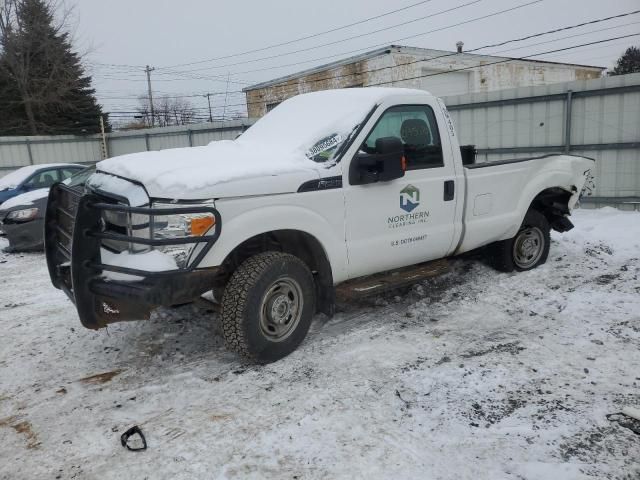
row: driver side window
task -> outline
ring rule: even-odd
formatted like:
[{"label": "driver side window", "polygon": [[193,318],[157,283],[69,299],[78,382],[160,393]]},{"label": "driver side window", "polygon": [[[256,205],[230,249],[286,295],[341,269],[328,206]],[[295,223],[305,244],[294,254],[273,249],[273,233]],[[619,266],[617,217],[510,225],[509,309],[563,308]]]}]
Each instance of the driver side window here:
[{"label": "driver side window", "polygon": [[34,175],[25,183],[25,187],[31,190],[50,187],[59,180],[58,172],[55,170],[44,170],[46,171],[39,172]]},{"label": "driver side window", "polygon": [[392,107],[385,111],[365,141],[361,148],[365,153],[378,153],[375,148],[376,142],[379,138],[394,137],[401,139],[404,149],[405,158],[407,162],[407,170],[443,167],[444,165],[441,142],[434,112],[431,107],[424,105],[405,105]]}]

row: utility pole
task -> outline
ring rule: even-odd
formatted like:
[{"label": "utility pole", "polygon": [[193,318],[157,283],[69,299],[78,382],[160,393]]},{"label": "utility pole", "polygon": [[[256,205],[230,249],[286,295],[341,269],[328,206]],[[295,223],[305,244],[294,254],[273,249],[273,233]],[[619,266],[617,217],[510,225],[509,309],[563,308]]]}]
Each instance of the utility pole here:
[{"label": "utility pole", "polygon": [[101,145],[102,155],[103,159],[105,159],[109,156],[105,129],[104,118],[107,114],[101,114],[100,116],[101,138]]},{"label": "utility pole", "polygon": [[227,105],[227,101],[229,88],[230,72],[228,72],[226,88],[225,97],[225,102],[223,112],[222,120],[225,121],[226,111]]},{"label": "utility pole", "polygon": [[153,99],[151,83],[151,75],[150,77],[151,72],[155,70],[155,68],[152,68],[147,65],[145,71],[147,76],[148,90],[148,95],[150,104],[151,124],[152,128],[155,124],[155,115]]},{"label": "utility pole", "polygon": [[212,110],[210,98],[212,94],[210,92],[203,96],[206,97],[208,101],[209,115],[209,122],[213,122],[212,114]]}]

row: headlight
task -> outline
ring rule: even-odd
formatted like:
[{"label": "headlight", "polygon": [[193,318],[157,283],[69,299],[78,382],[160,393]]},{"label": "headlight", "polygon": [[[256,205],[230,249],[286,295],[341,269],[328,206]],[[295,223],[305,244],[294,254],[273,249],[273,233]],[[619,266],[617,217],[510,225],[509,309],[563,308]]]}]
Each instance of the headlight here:
[{"label": "headlight", "polygon": [[[213,214],[207,213],[188,213],[181,214],[154,216],[150,224],[151,234],[154,239],[174,239],[188,237],[201,237],[213,234],[215,226],[215,218]],[[175,245],[156,247],[157,250],[172,255],[175,259],[178,266],[182,268],[187,266],[191,254],[197,249],[202,248],[203,244],[191,243],[193,244]],[[154,203],[152,208],[180,208],[180,205]],[[199,206],[213,206],[213,203],[198,205]],[[195,205],[191,204],[184,207],[192,207]]]},{"label": "headlight", "polygon": [[38,212],[38,208],[28,208],[26,209],[16,210],[12,211],[7,215],[6,219],[17,222],[26,222],[32,220],[37,216]]}]

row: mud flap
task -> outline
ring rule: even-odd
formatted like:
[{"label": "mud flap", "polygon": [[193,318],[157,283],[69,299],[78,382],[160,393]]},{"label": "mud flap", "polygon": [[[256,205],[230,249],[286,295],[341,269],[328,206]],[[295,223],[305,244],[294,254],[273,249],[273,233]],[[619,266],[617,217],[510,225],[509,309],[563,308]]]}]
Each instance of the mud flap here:
[{"label": "mud flap", "polygon": [[569,231],[573,229],[574,227],[573,223],[565,216],[555,216],[551,219],[550,226],[553,230],[561,233]]}]

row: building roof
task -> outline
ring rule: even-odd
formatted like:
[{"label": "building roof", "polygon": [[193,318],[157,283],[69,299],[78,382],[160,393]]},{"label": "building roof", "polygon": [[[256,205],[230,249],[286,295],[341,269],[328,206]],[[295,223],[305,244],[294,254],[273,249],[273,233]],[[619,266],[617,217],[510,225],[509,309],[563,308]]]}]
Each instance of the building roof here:
[{"label": "building roof", "polygon": [[332,62],[307,69],[246,87],[241,91],[245,92],[277,85],[293,79],[303,77],[331,69],[392,53],[397,53],[419,55],[448,55],[455,56],[460,55],[470,57],[481,57],[486,59],[503,60],[511,60],[515,61],[569,66],[574,67],[596,69],[603,71],[606,67],[593,66],[533,59],[522,59],[515,57],[501,57],[489,55],[475,54],[464,52],[460,53],[448,51],[397,45],[391,45],[380,48]]}]

